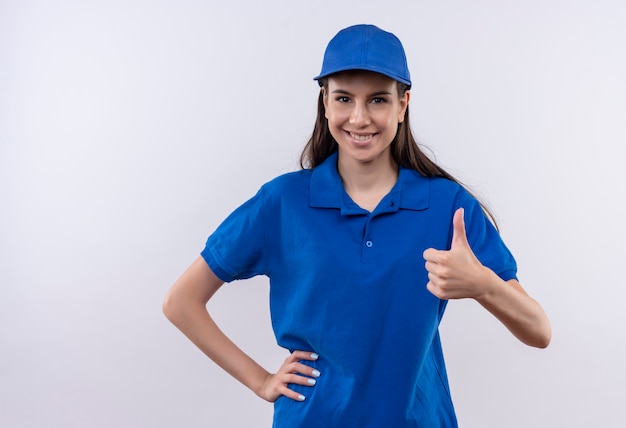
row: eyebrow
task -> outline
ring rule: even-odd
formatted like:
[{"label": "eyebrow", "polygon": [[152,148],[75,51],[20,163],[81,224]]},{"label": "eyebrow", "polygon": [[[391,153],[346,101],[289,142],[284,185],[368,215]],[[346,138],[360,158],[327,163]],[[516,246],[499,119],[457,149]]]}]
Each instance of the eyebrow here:
[{"label": "eyebrow", "polygon": [[[384,95],[391,95],[391,92],[387,91],[378,91],[373,93],[368,95],[368,96],[372,97]],[[337,89],[330,92],[333,94],[339,94],[352,95],[350,92],[342,89]]]}]

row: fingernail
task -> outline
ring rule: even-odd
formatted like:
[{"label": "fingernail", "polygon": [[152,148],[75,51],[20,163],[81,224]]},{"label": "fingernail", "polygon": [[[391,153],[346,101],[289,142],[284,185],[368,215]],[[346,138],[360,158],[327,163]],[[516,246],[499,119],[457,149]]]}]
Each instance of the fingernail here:
[{"label": "fingernail", "polygon": [[300,401],[304,401],[306,397],[305,396],[300,394],[299,396],[298,394],[298,400]]},{"label": "fingernail", "polygon": [[316,380],[314,379],[310,379],[310,377],[307,381],[310,385],[314,385],[316,384]]},{"label": "fingernail", "polygon": [[317,360],[319,357],[320,356],[316,353],[312,353],[310,356],[313,360]]},{"label": "fingernail", "polygon": [[322,374],[316,369],[315,368],[312,372],[312,376],[314,377],[318,377]]}]

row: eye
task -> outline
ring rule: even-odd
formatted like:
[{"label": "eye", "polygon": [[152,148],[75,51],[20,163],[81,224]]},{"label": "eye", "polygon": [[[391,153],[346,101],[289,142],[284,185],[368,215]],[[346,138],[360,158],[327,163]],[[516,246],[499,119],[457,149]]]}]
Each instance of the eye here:
[{"label": "eye", "polygon": [[335,100],[341,103],[346,103],[350,101],[348,97],[346,96],[338,96]]},{"label": "eye", "polygon": [[386,103],[388,101],[385,98],[381,97],[376,97],[374,98],[370,101],[374,104]]}]

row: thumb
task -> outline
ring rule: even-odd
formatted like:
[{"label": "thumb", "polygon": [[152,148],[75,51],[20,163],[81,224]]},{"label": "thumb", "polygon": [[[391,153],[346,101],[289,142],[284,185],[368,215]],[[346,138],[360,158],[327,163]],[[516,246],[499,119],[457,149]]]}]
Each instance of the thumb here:
[{"label": "thumb", "polygon": [[466,233],[464,218],[464,208],[458,208],[453,217],[453,233],[451,246],[452,248],[460,246],[469,246]]}]

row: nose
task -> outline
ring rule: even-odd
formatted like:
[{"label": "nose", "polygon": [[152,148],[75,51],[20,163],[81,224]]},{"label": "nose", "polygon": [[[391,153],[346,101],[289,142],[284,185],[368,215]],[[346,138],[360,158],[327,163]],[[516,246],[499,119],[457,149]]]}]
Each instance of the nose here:
[{"label": "nose", "polygon": [[352,110],[349,121],[351,125],[359,127],[363,127],[369,125],[371,121],[367,108],[366,104],[360,102],[356,102]]}]

